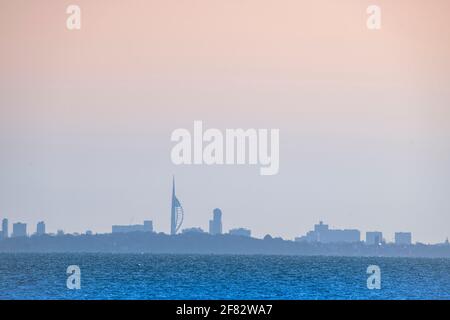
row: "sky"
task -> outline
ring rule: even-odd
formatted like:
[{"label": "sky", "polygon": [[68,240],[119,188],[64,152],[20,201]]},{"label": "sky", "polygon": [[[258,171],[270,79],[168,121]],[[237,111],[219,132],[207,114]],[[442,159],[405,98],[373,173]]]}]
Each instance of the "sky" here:
[{"label": "sky", "polygon": [[[450,3],[446,0],[372,0],[228,0],[130,0],[12,1],[0,0],[0,218],[29,223],[28,232],[34,233],[37,221],[45,220],[49,233],[63,228],[66,232],[110,232],[112,224],[133,224],[152,219],[156,231],[169,232],[172,174],[177,178],[177,196],[186,211],[183,227],[199,226],[206,230],[214,208],[222,208],[224,229],[247,227],[257,238],[269,234],[289,239],[305,234],[320,219],[334,228],[356,228],[362,231],[382,231],[389,242],[396,231],[411,231],[414,241],[429,243],[443,242],[450,234],[450,41]],[[256,128],[280,130],[280,170],[276,176],[260,176],[258,166],[173,165],[170,156],[172,146],[171,133],[180,127],[192,131],[194,120],[203,121],[204,127],[221,129]],[[67,30],[66,7],[76,3],[81,9],[81,30]],[[381,30],[368,30],[366,7],[378,4],[382,13]]]}]

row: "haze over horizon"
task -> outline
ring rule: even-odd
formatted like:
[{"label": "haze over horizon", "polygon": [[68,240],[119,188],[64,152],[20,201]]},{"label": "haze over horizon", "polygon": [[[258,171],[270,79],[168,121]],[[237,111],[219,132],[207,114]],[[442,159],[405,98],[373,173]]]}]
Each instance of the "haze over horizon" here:
[{"label": "haze over horizon", "polygon": [[[28,223],[28,233],[34,233],[37,221],[45,220],[49,233],[63,228],[66,232],[110,232],[112,224],[133,224],[152,219],[156,231],[170,232],[171,175],[176,175],[178,196],[185,210],[184,227],[199,226],[206,230],[214,208],[222,208],[224,230],[236,227],[248,227],[257,238],[269,234],[289,239],[306,234],[320,219],[337,229],[354,228],[364,231],[380,231],[391,242],[395,231],[411,231],[414,242],[439,243],[450,237],[450,86],[450,24],[448,17],[450,2],[443,0],[427,2],[417,0],[375,1],[382,8],[382,29],[377,31],[368,30],[366,8],[374,1],[282,0],[221,1],[217,0],[159,1],[129,0],[126,5],[118,1],[76,1],[82,11],[82,30],[70,31],[65,28],[67,1],[46,0],[38,2],[0,0],[0,218]],[[192,131],[194,120],[201,120],[206,128],[280,129],[280,167],[277,176],[261,176],[257,165],[214,166],[174,165],[171,161],[171,133],[180,127]]]}]

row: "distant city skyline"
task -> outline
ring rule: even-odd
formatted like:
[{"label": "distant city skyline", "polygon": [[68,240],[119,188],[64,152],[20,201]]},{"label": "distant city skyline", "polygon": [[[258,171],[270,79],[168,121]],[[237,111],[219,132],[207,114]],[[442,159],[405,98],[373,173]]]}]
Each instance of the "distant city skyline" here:
[{"label": "distant city skyline", "polygon": [[[365,234],[365,239],[361,238],[361,231],[357,229],[332,229],[322,221],[314,225],[314,229],[308,232],[304,235],[298,236],[291,240],[299,242],[340,243],[352,243],[363,242],[373,245],[380,245],[389,242],[383,235],[383,231],[367,231]],[[175,176],[172,179],[172,197],[170,214],[171,228],[167,234],[174,235],[181,233],[207,233],[200,227],[189,227],[181,229],[182,223],[184,219],[184,212],[175,192]],[[153,220],[144,220],[143,224],[125,225],[112,225],[111,229],[111,233],[150,232],[165,232],[153,229]],[[212,235],[219,235],[223,234],[222,221],[222,210],[216,207],[212,212],[212,218],[209,222],[209,226],[208,233]],[[394,244],[413,244],[411,232],[397,231],[394,235]],[[29,236],[26,223],[17,222],[13,224],[13,232],[11,237]],[[240,227],[229,228],[228,234],[251,237],[251,229]],[[9,220],[5,217],[2,222],[1,238],[8,238]],[[46,234],[46,226],[44,220],[37,223],[35,235],[42,235]],[[63,229],[58,229],[57,234],[64,234]],[[92,230],[88,229],[84,234],[93,234]],[[448,236],[444,241],[435,243],[448,243]],[[78,235],[84,232],[77,232]],[[265,235],[273,236],[269,233]],[[422,243],[418,240],[417,243]]]},{"label": "distant city skyline", "polygon": [[[136,224],[130,224],[112,225],[109,231],[97,231],[91,228],[67,232],[73,234],[92,234],[93,231],[100,234],[105,233],[120,233],[137,231],[160,232],[171,234],[190,232],[207,232],[211,234],[222,234],[222,210],[218,208],[214,208],[212,218],[209,222],[208,227],[204,229],[200,226],[187,226],[183,229],[181,229],[184,218],[184,211],[175,193],[175,177],[173,174],[172,181],[172,195],[170,215],[171,221],[171,227],[169,231],[163,230],[156,230],[153,226],[153,220],[144,220],[144,225]],[[370,231],[370,229],[365,232],[365,240],[361,236],[364,232],[357,229],[332,230],[325,224],[321,221],[315,225],[314,230],[306,232],[304,235],[299,234],[291,238],[283,237],[284,239],[289,240],[313,242],[340,242],[335,240],[339,238],[343,242],[351,242],[360,239],[359,241],[371,243],[371,244],[388,242],[393,243],[413,243],[412,238],[412,232],[396,231],[390,236],[380,231]],[[27,232],[28,223],[19,222],[12,222],[13,231],[10,237],[49,234],[64,234],[64,229],[59,227],[53,232],[46,232],[47,228],[45,222],[38,220],[36,227],[36,232],[32,233]],[[253,232],[249,229],[241,227],[231,226],[228,232],[230,234],[250,236]],[[0,230],[1,238],[5,237],[4,228],[8,236],[9,224],[9,218],[2,218],[2,230]],[[282,230],[274,230],[263,235],[258,236],[262,239],[265,235],[278,236],[282,235]],[[441,241],[427,242],[431,244],[436,244],[443,243],[449,239],[446,235]],[[328,240],[318,238],[321,231],[326,231],[326,236]],[[423,241],[417,240],[418,243],[428,243]]]},{"label": "distant city skyline", "polygon": [[[365,239],[361,238],[361,234],[359,230],[353,229],[350,230],[346,229],[343,230],[329,229],[328,225],[321,221],[314,226],[314,230],[308,232],[306,235],[297,237],[294,239],[283,239],[286,240],[294,240],[298,242],[340,243],[351,243],[364,242],[371,245],[380,244],[386,244],[386,239],[382,237],[383,233],[378,231],[372,232],[366,232]],[[221,229],[221,210],[217,208],[213,210],[213,218],[210,222],[210,227],[208,232],[204,231],[201,227],[188,227],[183,229],[175,234],[165,233],[168,235],[172,235],[188,233],[207,233],[214,235],[228,234],[232,235],[250,237],[252,233],[250,229],[239,227],[232,228],[225,232]],[[36,232],[32,233],[27,232],[27,223],[19,222],[12,223],[13,231],[10,238],[49,235],[65,235],[64,230],[58,229],[56,233],[47,233],[44,220],[37,223]],[[127,225],[112,225],[111,234],[140,232],[163,233],[165,232],[153,229],[153,221],[149,220],[145,220],[143,224]],[[396,232],[393,243],[397,244],[406,245],[413,244],[411,232]],[[8,233],[8,219],[4,217],[0,234],[0,238],[9,238]],[[74,235],[79,235],[83,234],[90,235],[94,235],[91,229],[84,232],[75,232]],[[448,237],[443,241],[435,244],[448,243]],[[270,233],[264,236],[272,236]],[[417,243],[422,243],[418,240]]]}]

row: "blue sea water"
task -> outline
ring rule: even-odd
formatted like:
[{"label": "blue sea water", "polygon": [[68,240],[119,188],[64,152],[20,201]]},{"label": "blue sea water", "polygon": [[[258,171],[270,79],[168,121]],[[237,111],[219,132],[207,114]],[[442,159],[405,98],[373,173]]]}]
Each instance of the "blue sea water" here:
[{"label": "blue sea water", "polygon": [[[141,254],[0,254],[0,299],[450,299],[450,259],[322,257],[241,255],[163,255]],[[69,265],[78,265],[81,270],[81,290],[69,290],[66,286],[67,275],[66,270]],[[367,275],[366,270],[369,265],[378,265],[381,270],[381,290],[367,290]]]}]

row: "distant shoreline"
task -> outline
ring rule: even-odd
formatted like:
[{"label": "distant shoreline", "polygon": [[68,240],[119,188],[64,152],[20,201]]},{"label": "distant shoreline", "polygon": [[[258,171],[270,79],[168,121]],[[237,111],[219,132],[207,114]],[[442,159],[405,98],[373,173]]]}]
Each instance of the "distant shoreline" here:
[{"label": "distant shoreline", "polygon": [[352,243],[321,243],[299,242],[268,237],[261,239],[230,235],[211,235],[204,233],[181,234],[173,236],[161,233],[132,232],[134,233],[83,235],[47,235],[4,239],[0,241],[0,253],[126,253],[183,254],[249,255],[277,255],[310,256],[361,257],[412,257],[435,258],[450,258],[450,245],[427,245],[423,244],[403,245],[388,244],[378,245],[367,245],[362,242]]},{"label": "distant shoreline", "polygon": [[429,260],[450,259],[450,257],[430,256],[355,256],[345,255],[347,256],[329,255],[312,255],[290,254],[263,254],[229,253],[172,253],[134,252],[86,252],[80,251],[64,252],[60,251],[54,252],[37,252],[33,251],[21,252],[6,252],[0,251],[0,255],[21,255],[25,256],[38,255],[100,255],[108,256],[106,255],[131,256],[175,256],[184,257],[188,256],[197,257],[209,257],[207,256],[216,257],[282,257],[305,258],[344,258],[349,259],[353,258],[374,259],[424,259]]}]

